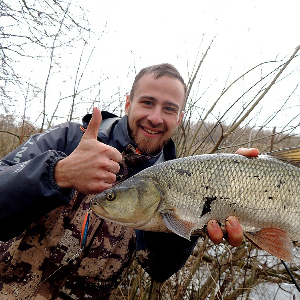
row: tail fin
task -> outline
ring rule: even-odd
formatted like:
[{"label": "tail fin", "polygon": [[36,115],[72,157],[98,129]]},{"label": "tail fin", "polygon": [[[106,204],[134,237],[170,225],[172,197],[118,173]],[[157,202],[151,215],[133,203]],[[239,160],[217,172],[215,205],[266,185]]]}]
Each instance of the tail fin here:
[{"label": "tail fin", "polygon": [[282,149],[274,151],[265,154],[272,156],[276,157],[276,158],[281,160],[287,163],[300,167],[300,147],[290,148]]}]

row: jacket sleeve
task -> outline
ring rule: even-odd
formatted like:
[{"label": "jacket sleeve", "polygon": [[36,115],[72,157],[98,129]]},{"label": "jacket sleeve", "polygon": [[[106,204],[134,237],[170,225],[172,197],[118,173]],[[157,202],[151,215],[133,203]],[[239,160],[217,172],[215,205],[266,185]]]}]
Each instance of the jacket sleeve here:
[{"label": "jacket sleeve", "polygon": [[136,251],[137,259],[142,266],[153,279],[159,282],[162,282],[166,280],[182,268],[191,254],[198,241],[198,237],[194,236],[191,236],[191,242],[175,234],[169,233],[152,232],[136,230]]},{"label": "jacket sleeve", "polygon": [[79,124],[73,123],[65,123],[50,129],[42,133],[31,136],[28,140],[6,156],[0,162],[0,229],[0,241],[6,241],[20,234],[34,221],[57,207],[68,203],[72,198],[74,191],[70,189],[61,189],[55,182],[53,176],[54,168],[57,162],[71,153],[77,146],[82,136],[82,132]]}]

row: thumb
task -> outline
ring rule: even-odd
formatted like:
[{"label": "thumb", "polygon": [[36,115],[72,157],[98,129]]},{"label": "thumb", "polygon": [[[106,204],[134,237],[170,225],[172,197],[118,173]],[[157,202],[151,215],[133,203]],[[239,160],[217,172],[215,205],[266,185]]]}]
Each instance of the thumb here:
[{"label": "thumb", "polygon": [[84,134],[83,138],[97,139],[97,137],[100,125],[102,120],[102,116],[100,111],[98,108],[94,107],[92,117]]}]

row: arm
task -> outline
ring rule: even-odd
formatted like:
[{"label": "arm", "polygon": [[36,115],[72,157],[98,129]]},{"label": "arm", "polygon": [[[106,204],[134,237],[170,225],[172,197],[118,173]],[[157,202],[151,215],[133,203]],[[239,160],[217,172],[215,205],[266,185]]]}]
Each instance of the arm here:
[{"label": "arm", "polygon": [[166,280],[182,268],[191,254],[198,241],[198,237],[191,236],[191,242],[175,234],[167,233],[153,232],[136,230],[136,246],[137,250],[136,255],[139,262],[142,266],[153,279],[159,282],[162,282]]},{"label": "arm", "polygon": [[0,240],[7,240],[19,234],[27,228],[31,222],[59,206],[68,203],[72,197],[73,193],[72,189],[64,189],[59,187],[55,182],[53,178],[53,170],[57,162],[67,156],[74,148],[81,138],[79,124],[71,123],[67,123],[54,127],[44,133],[34,135],[27,141],[10,153],[0,161],[0,226],[6,230],[0,230]]},{"label": "arm", "polygon": [[91,194],[101,192],[105,189],[111,187],[116,178],[119,167],[118,163],[122,158],[121,154],[114,148],[97,141],[97,135],[102,120],[100,110],[94,109],[93,116],[83,137],[79,124],[69,123],[57,126],[41,134],[34,135],[25,143],[9,154],[1,161],[0,170],[0,225],[8,231],[0,231],[0,240],[7,240],[19,234],[27,228],[31,222],[44,215],[59,206],[67,204],[71,199],[75,190],[82,193]]}]

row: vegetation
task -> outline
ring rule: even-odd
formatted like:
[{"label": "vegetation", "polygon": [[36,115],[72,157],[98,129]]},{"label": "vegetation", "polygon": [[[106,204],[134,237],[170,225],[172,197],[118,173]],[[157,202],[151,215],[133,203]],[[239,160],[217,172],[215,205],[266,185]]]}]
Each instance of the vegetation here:
[{"label": "vegetation", "polygon": [[[134,262],[129,270],[125,280],[112,298],[123,299],[194,299],[200,300],[213,299],[275,299],[280,289],[286,299],[293,299],[295,291],[287,283],[293,284],[281,261],[263,251],[259,250],[245,239],[240,247],[234,248],[226,244],[215,246],[206,236],[202,236],[194,253],[189,259],[184,268],[170,279],[162,284],[152,281],[138,264]],[[222,123],[223,115],[214,123],[205,121],[212,109],[208,109],[208,114],[199,122],[193,122],[191,117],[197,104],[190,99],[183,124],[179,129],[176,135],[175,139],[180,156],[217,152],[215,151],[234,152],[239,146],[255,147],[265,152],[288,147],[300,147],[299,135],[295,133],[299,125],[288,129],[288,126],[283,126],[281,131],[277,132],[275,127],[271,130],[266,130],[263,125],[259,128],[253,128],[249,124],[241,125],[247,117],[275,83],[275,81],[300,49],[300,45],[288,60],[279,69],[271,72],[274,77],[269,84],[257,93],[257,98],[252,100],[240,114],[235,115],[232,121],[227,124]],[[295,263],[290,265],[290,269],[297,280],[300,280],[299,259],[299,249],[295,246]],[[223,92],[217,102],[223,97]],[[281,112],[277,111],[274,116]],[[291,120],[295,116],[291,115]]]},{"label": "vegetation", "polygon": [[[122,114],[123,110],[124,92],[122,86],[109,98],[101,98],[101,86],[104,76],[83,87],[82,82],[94,48],[91,39],[92,33],[85,18],[84,11],[62,1],[42,1],[21,1],[13,5],[7,1],[2,1],[0,5],[2,16],[8,22],[0,28],[1,47],[0,92],[0,107],[4,113],[0,115],[0,158],[24,142],[33,133],[40,132],[57,122],[77,120],[76,116],[84,114],[82,108],[84,104],[86,112],[94,105]],[[234,152],[240,147],[256,147],[262,152],[266,152],[282,148],[300,146],[299,131],[299,100],[293,101],[299,92],[297,83],[292,80],[294,74],[299,72],[299,46],[287,57],[261,63],[234,78],[229,74],[222,88],[203,86],[202,80],[205,75],[203,65],[213,46],[213,40],[206,50],[199,49],[199,55],[187,76],[189,96],[183,121],[174,138],[179,156],[219,152]],[[133,258],[124,280],[111,299],[252,299],[276,299],[279,290],[287,290],[285,299],[292,299],[294,291],[290,291],[287,285],[291,280],[284,267],[279,260],[259,250],[246,240],[236,249],[225,244],[214,246],[204,234],[194,252],[183,269],[163,284],[154,283]],[[59,94],[55,99],[54,109],[50,109],[49,93],[57,87],[53,79],[60,73],[65,55],[74,54],[75,49],[82,49],[74,68],[68,71],[73,85],[68,95]],[[14,62],[24,61],[29,62],[38,61],[36,72],[38,73],[40,64],[46,65],[46,71],[40,76],[41,82],[30,81],[28,77],[24,78]],[[295,247],[296,262],[289,266],[296,279],[300,281],[299,258],[299,249]],[[30,107],[36,110],[34,118],[28,112]],[[67,107],[63,116],[58,112],[62,106]],[[279,100],[275,95],[284,90],[284,95]],[[22,116],[16,113],[19,106],[23,108]],[[217,91],[209,95],[211,89]],[[136,68],[129,66],[132,71]]]},{"label": "vegetation", "polygon": [[31,135],[38,132],[38,129],[33,126],[29,121],[24,120],[20,123],[16,123],[15,116],[11,115],[0,115],[0,157],[3,157],[18,146],[27,140],[29,137]]}]

